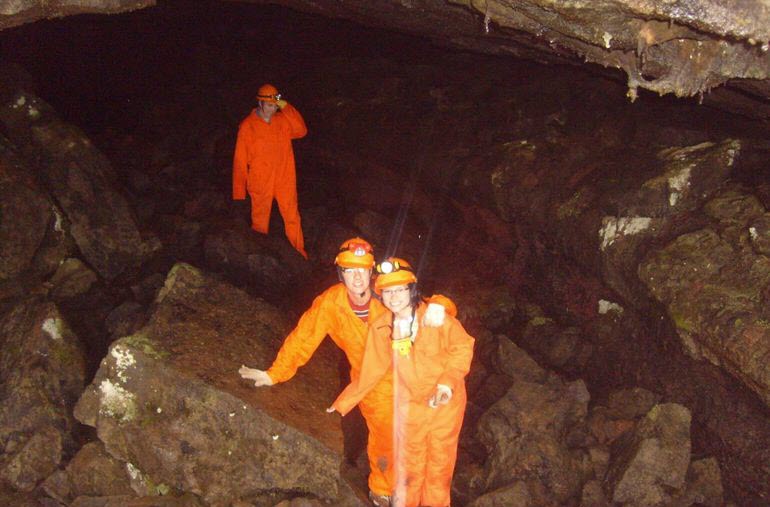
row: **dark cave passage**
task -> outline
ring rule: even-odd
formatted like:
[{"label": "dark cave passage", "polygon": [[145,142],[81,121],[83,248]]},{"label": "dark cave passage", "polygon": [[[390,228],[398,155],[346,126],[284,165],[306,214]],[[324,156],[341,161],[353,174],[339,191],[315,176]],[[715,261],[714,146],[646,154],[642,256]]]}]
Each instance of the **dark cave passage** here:
[{"label": "dark cave passage", "polygon": [[[474,431],[481,417],[514,382],[498,371],[498,337],[506,337],[567,382],[585,381],[593,406],[606,405],[618,389],[644,387],[666,402],[684,404],[692,413],[692,454],[719,459],[726,505],[766,505],[769,501],[770,413],[766,404],[736,376],[688,355],[677,336],[677,323],[637,276],[637,265],[677,237],[701,230],[708,221],[695,205],[665,217],[658,229],[672,235],[628,247],[628,258],[610,258],[585,238],[597,239],[602,217],[664,216],[654,183],[663,160],[685,160],[688,152],[666,159],[665,150],[743,140],[724,187],[750,190],[766,212],[770,199],[767,125],[698,104],[698,100],[661,98],[643,91],[633,104],[626,99],[624,79],[603,69],[556,66],[455,51],[416,37],[311,16],[278,7],[208,2],[168,2],[131,14],[108,16],[86,15],[36,23],[0,32],[0,83],[5,104],[8,79],[39,95],[66,121],[81,129],[113,166],[115,182],[127,198],[143,238],[157,237],[161,247],[143,263],[57,303],[89,350],[89,381],[120,331],[114,310],[130,299],[124,310],[141,321],[148,313],[168,271],[179,261],[208,270],[254,297],[266,299],[294,322],[320,291],[337,281],[332,262],[337,244],[352,231],[369,237],[380,254],[397,252],[417,265],[423,293],[448,293],[458,304],[463,325],[477,338],[476,360],[468,382],[469,404],[456,477],[459,505],[468,505],[484,491],[472,479],[488,457]],[[308,136],[294,143],[299,201],[310,262],[303,264],[288,252],[278,208],[272,208],[269,237],[260,247],[271,251],[273,259],[244,274],[243,267],[260,263],[231,229],[248,227],[248,209],[231,201],[232,156],[238,124],[251,109],[258,86],[273,82],[306,119]],[[561,505],[588,505],[585,492],[563,498],[538,491],[531,506],[546,498]],[[624,318],[597,316],[597,301],[621,302]],[[344,435],[359,449],[365,428],[358,426]],[[593,429],[587,423],[564,438],[574,440]],[[768,286],[747,299],[770,302]]]}]

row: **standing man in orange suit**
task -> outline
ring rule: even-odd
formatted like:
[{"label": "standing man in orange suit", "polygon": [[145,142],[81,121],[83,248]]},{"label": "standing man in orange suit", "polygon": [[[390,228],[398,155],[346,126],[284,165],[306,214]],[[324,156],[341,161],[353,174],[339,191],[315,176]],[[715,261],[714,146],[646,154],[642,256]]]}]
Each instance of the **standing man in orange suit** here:
[{"label": "standing man in orange suit", "polygon": [[258,106],[240,123],[233,163],[233,200],[245,200],[247,191],[251,199],[251,211],[252,229],[260,233],[267,234],[273,198],[277,201],[284,222],[286,236],[294,248],[307,260],[298,206],[295,161],[291,140],[304,137],[308,131],[300,112],[282,98],[276,87],[270,84],[265,84],[259,88],[257,96]]}]

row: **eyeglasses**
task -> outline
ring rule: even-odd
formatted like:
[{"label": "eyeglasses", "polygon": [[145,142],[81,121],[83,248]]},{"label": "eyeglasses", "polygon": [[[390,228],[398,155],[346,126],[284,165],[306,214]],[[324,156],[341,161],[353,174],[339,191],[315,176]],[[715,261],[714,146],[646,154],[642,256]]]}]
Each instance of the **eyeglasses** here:
[{"label": "eyeglasses", "polygon": [[356,268],[344,267],[345,268],[341,268],[342,273],[346,273],[350,274],[353,273],[357,273],[361,275],[362,275],[370,270],[369,269],[360,267]]},{"label": "eyeglasses", "polygon": [[385,295],[392,296],[401,295],[405,293],[411,289],[407,286],[406,286],[398,288],[382,289],[381,293],[384,297]]}]

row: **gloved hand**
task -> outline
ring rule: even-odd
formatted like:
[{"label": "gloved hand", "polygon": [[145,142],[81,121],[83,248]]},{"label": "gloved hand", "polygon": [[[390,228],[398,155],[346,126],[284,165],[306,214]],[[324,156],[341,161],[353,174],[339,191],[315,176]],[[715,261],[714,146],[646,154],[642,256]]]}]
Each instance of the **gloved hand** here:
[{"label": "gloved hand", "polygon": [[326,409],[327,414],[328,413],[332,413],[336,412],[336,409],[334,407],[330,407]]},{"label": "gloved hand", "polygon": [[241,365],[238,371],[242,378],[255,381],[254,382],[255,387],[266,386],[273,386],[273,381],[269,376],[266,371],[250,368],[246,367],[245,365]]},{"label": "gloved hand", "polygon": [[444,324],[446,310],[444,306],[438,303],[429,303],[423,318],[423,324],[427,327],[439,327]]},{"label": "gloved hand", "polygon": [[288,103],[286,100],[282,99],[279,99],[275,101],[279,109],[284,109]]},{"label": "gloved hand", "polygon": [[433,408],[437,408],[438,406],[448,404],[452,397],[452,389],[448,386],[441,384],[437,384],[436,390],[434,394],[430,399],[428,403],[429,407]]}]

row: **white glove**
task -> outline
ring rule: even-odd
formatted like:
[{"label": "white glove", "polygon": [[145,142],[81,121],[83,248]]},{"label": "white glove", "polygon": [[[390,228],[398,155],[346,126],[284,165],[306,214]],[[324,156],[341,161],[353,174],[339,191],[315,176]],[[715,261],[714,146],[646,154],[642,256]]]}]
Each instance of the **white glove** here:
[{"label": "white glove", "polygon": [[427,327],[439,327],[444,324],[446,310],[444,306],[440,304],[436,303],[429,303],[423,318],[423,324]]},{"label": "white glove", "polygon": [[269,375],[264,371],[257,369],[249,368],[243,365],[242,364],[238,371],[242,378],[255,381],[254,382],[255,387],[266,386],[272,386],[273,382]]},{"label": "white glove", "polygon": [[333,407],[330,407],[326,409],[326,412],[329,413],[333,413],[337,410]]},{"label": "white glove", "polygon": [[437,384],[436,392],[434,394],[430,399],[428,403],[429,407],[433,408],[437,408],[438,406],[448,404],[452,397],[452,389],[448,386],[441,384]]}]

